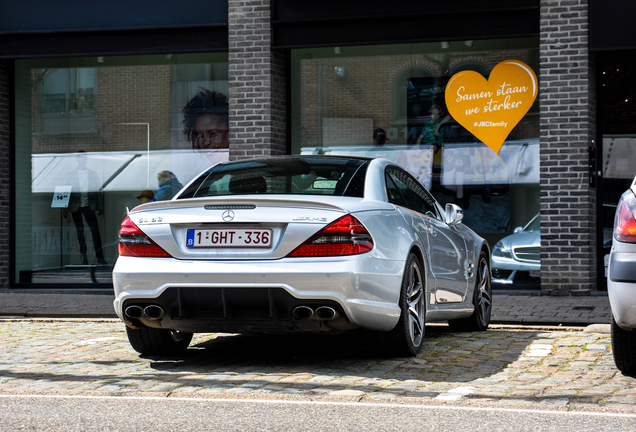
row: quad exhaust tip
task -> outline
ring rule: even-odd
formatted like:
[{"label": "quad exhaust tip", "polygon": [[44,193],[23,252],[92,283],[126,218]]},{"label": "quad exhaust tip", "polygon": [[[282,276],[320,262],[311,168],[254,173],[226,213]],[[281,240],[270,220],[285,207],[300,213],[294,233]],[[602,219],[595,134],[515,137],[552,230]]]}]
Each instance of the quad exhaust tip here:
[{"label": "quad exhaust tip", "polygon": [[125,309],[125,314],[128,318],[135,319],[139,319],[145,317],[149,319],[156,320],[162,318],[165,312],[161,306],[155,305],[149,305],[144,308],[140,306],[136,305],[131,305]]},{"label": "quad exhaust tip", "polygon": [[293,315],[298,319],[309,319],[314,315],[314,311],[310,307],[304,306],[299,306],[293,309]]},{"label": "quad exhaust tip", "polygon": [[[329,306],[321,306],[315,309],[315,310],[307,306],[297,306],[292,311],[293,315],[296,319],[303,320],[307,319],[328,320],[334,319],[338,316],[338,312],[333,308]],[[164,309],[158,305],[149,305],[144,308],[137,305],[132,305],[126,308],[125,313],[126,316],[132,319],[139,319],[145,317],[152,320],[157,320],[162,318],[165,313]]]},{"label": "quad exhaust tip", "polygon": [[292,311],[294,317],[300,320],[308,319],[327,320],[333,319],[338,316],[338,312],[334,308],[327,306],[320,306],[314,310],[310,307],[306,306],[297,306]]},{"label": "quad exhaust tip", "polygon": [[164,312],[163,308],[157,305],[148,305],[144,310],[144,314],[150,319],[155,320],[159,319],[164,316]]},{"label": "quad exhaust tip", "polygon": [[321,320],[328,320],[336,318],[338,315],[337,311],[331,307],[327,306],[321,306],[316,309],[314,313],[317,318]]},{"label": "quad exhaust tip", "polygon": [[144,310],[141,306],[133,305],[126,308],[125,313],[129,318],[138,319],[143,317],[144,315]]}]

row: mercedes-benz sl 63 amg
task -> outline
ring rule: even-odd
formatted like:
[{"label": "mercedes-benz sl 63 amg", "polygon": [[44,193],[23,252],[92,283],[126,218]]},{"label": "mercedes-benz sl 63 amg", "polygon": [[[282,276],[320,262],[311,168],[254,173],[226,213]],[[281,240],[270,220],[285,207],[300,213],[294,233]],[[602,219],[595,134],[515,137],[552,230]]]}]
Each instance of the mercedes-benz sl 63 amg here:
[{"label": "mercedes-benz sl 63 amg", "polygon": [[491,310],[490,252],[486,241],[462,223],[463,211],[452,203],[443,208],[422,185],[400,166],[384,159],[318,156],[290,156],[222,163],[212,167],[185,186],[172,200],[145,204],[134,208],[123,221],[119,235],[119,256],[113,271],[116,313],[125,323],[131,346],[142,354],[166,354],[187,348],[195,332],[297,332],[336,333],[358,328],[386,333],[384,339],[394,355],[416,355],[422,346],[426,322],[447,321],[456,329],[485,330],[489,325]]}]

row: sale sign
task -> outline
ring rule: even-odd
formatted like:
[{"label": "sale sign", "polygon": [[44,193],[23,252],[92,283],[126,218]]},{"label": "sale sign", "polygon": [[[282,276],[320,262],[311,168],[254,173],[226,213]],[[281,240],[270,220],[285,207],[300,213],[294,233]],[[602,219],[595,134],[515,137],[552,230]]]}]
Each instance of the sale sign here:
[{"label": "sale sign", "polygon": [[508,135],[530,109],[538,93],[538,82],[535,74],[531,68],[522,62],[514,60],[507,60],[498,64],[492,71],[488,80],[478,73],[473,71],[462,71],[452,76],[445,90],[445,99],[449,113],[456,121],[498,154]]}]

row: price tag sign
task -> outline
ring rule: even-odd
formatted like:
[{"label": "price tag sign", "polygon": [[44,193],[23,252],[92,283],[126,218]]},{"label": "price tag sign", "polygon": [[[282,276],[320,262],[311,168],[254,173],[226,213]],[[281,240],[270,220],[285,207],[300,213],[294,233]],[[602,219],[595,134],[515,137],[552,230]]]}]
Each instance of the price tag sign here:
[{"label": "price tag sign", "polygon": [[51,208],[68,208],[68,204],[69,204],[72,186],[56,186],[55,189],[51,206]]}]

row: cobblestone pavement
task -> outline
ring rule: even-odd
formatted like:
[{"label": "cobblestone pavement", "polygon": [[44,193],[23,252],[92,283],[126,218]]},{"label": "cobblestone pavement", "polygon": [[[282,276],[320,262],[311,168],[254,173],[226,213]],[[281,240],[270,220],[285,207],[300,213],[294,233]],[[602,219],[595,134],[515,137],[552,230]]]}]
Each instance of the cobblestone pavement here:
[{"label": "cobblestone pavement", "polygon": [[129,347],[123,324],[115,320],[4,319],[0,321],[0,394],[31,393],[43,394],[130,395],[194,397],[295,398],[318,400],[341,398],[349,400],[415,403],[467,403],[503,406],[540,404],[546,409],[603,410],[636,413],[636,380],[617,371],[613,363],[609,334],[589,332],[602,327],[553,329],[497,326],[486,332],[449,334],[447,326],[428,326],[424,349],[416,358],[383,358],[375,335],[350,333],[339,336],[262,336],[215,334],[197,334],[185,355],[171,358],[141,357]]}]

